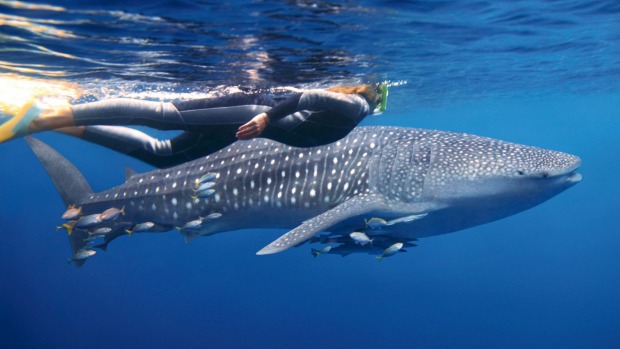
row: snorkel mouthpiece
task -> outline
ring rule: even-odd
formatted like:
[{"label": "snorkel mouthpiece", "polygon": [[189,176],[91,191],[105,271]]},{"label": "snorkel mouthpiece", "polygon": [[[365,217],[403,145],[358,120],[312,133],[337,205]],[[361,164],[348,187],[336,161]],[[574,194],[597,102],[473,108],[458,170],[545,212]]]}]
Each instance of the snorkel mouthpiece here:
[{"label": "snorkel mouthpiece", "polygon": [[387,84],[383,84],[379,87],[381,94],[381,101],[378,109],[380,113],[381,112],[384,112],[387,108],[388,87],[388,85]]}]

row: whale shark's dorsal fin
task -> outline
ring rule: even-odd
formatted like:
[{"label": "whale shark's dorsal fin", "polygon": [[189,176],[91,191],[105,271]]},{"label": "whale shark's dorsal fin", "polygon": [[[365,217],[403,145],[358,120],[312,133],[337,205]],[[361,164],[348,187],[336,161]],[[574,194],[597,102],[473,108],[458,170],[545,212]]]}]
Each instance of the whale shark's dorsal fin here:
[{"label": "whale shark's dorsal fin", "polygon": [[128,166],[125,166],[125,179],[126,181],[130,179],[132,177],[136,175],[138,173],[135,170]]},{"label": "whale shark's dorsal fin", "polygon": [[324,231],[338,223],[350,218],[366,214],[375,211],[384,211],[390,209],[385,201],[381,196],[375,195],[364,195],[354,197],[327,211],[304,222],[299,226],[290,231],[256,253],[258,255],[271,254],[280,252],[304,242],[320,232]]}]

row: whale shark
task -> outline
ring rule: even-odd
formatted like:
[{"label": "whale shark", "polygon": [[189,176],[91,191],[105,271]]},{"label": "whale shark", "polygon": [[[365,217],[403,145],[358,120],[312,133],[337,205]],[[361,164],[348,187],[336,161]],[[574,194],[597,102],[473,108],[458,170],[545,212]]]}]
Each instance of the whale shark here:
[{"label": "whale shark", "polygon": [[[102,192],[94,192],[85,178],[73,164],[48,145],[30,136],[26,140],[54,183],[67,207],[67,216],[76,216],[59,226],[66,228],[74,255],[91,257],[94,253],[83,253],[97,247],[105,249],[112,240],[123,235],[178,230],[188,243],[196,238],[220,233],[253,228],[284,229],[290,230],[258,251],[257,255],[274,254],[305,243],[330,244],[325,252],[344,256],[353,253],[383,254],[389,246],[412,247],[418,239],[457,231],[501,219],[536,206],[579,182],[580,158],[570,154],[463,133],[383,126],[357,127],[342,140],[324,146],[297,148],[261,138],[237,142],[228,147],[199,159],[166,169],[161,169],[139,174],[127,169],[125,183]],[[365,233],[374,243],[361,245],[350,237],[353,232]],[[80,267],[87,258],[71,258]]]}]

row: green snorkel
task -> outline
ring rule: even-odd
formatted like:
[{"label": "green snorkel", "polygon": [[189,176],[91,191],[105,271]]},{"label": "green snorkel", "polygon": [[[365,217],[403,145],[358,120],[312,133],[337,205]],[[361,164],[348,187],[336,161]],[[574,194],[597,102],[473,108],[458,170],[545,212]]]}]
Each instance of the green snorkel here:
[{"label": "green snorkel", "polygon": [[381,84],[379,87],[381,94],[381,101],[378,108],[379,112],[384,112],[387,108],[388,87],[388,85],[386,84]]}]

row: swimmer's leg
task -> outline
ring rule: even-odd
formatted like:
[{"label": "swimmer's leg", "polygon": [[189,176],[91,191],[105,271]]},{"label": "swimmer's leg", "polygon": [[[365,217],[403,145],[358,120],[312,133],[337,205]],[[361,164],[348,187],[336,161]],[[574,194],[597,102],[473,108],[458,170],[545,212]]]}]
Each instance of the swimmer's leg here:
[{"label": "swimmer's leg", "polygon": [[190,132],[185,132],[171,139],[160,140],[140,131],[131,128],[118,126],[82,126],[59,129],[58,131],[105,147],[127,155],[159,168],[166,168],[199,158],[218,150],[234,142],[234,136],[227,136],[230,132],[214,132],[213,136],[206,133]]},{"label": "swimmer's leg", "polygon": [[14,116],[5,118],[4,120],[0,118],[0,143],[32,133],[48,129],[71,126],[73,122],[73,116],[69,107],[48,108],[34,101],[26,105],[18,112]]},{"label": "swimmer's leg", "polygon": [[140,131],[131,128],[119,126],[79,126],[73,127],[62,128],[57,131],[73,136],[136,158],[157,167],[166,167],[161,165],[161,158],[167,158],[172,155],[172,146],[170,140],[160,140]]},{"label": "swimmer's leg", "polygon": [[71,107],[74,118],[74,125],[78,126],[101,125],[137,125],[146,126],[162,130],[186,130],[187,126],[181,115],[172,103],[127,99],[110,99],[96,102],[76,105]]},{"label": "swimmer's leg", "polygon": [[182,117],[172,103],[166,103],[149,101],[125,99],[111,99],[92,103],[52,108],[45,108],[35,103],[31,103],[16,115],[2,122],[0,118],[0,143],[18,137],[32,133],[72,126],[103,125],[142,125],[164,130],[183,130],[187,128]]}]

